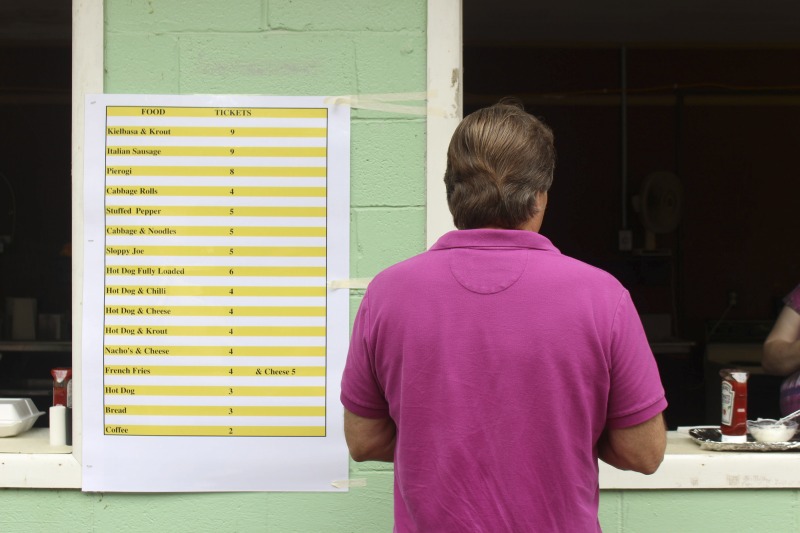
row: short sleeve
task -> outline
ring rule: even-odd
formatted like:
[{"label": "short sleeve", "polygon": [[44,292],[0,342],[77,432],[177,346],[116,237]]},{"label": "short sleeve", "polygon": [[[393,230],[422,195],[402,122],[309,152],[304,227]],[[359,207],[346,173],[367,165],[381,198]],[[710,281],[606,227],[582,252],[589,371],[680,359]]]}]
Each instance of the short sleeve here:
[{"label": "short sleeve", "polygon": [[663,411],[667,405],[664,391],[656,362],[649,345],[640,319],[628,292],[625,291],[619,302],[613,325],[610,361],[610,388],[606,427],[615,429],[629,427],[645,422]]},{"label": "short sleeve", "polygon": [[781,415],[786,416],[800,409],[800,370],[785,378],[781,385],[779,399]]},{"label": "short sleeve", "polygon": [[340,399],[344,407],[349,411],[359,416],[367,418],[383,418],[389,416],[388,406],[375,372],[375,360],[370,337],[371,331],[369,301],[369,290],[361,303],[355,319],[348,353],[342,379]]},{"label": "short sleeve", "polygon": [[784,303],[789,307],[800,314],[800,284],[795,289],[788,294],[784,299]]}]

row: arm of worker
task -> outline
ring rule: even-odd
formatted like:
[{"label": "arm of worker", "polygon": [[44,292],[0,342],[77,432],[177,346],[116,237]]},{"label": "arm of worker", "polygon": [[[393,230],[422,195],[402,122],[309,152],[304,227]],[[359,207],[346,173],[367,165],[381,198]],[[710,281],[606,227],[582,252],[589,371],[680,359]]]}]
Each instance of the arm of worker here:
[{"label": "arm of worker", "polygon": [[800,369],[800,314],[788,306],[784,306],[770,333],[764,343],[762,365],[769,374],[788,375]]},{"label": "arm of worker", "polygon": [[355,461],[376,461],[393,462],[396,438],[396,427],[394,421],[390,418],[380,418],[376,419],[361,417],[345,409],[344,420],[345,437],[350,454]]},{"label": "arm of worker", "polygon": [[657,470],[663,460],[666,447],[666,429],[662,414],[660,413],[647,421],[631,427],[614,429],[607,428],[598,442],[598,454],[599,458],[610,465],[622,470],[631,470],[645,474],[652,474]]}]

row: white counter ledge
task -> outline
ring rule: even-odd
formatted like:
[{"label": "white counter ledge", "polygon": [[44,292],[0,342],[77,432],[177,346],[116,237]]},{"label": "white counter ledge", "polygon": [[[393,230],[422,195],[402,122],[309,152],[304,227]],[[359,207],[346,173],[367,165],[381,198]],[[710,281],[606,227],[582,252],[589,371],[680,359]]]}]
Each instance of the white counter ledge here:
[{"label": "white counter ledge", "polygon": [[[620,471],[600,461],[600,489],[607,490],[732,489],[779,488],[800,488],[800,451],[770,452],[722,452],[702,450],[685,432],[669,431],[667,438],[667,447],[665,459],[656,473],[648,476],[632,472]],[[48,454],[47,430],[30,430],[26,443],[18,442],[15,448],[9,438],[0,451],[0,487],[37,488],[80,488],[81,478],[80,464],[69,451],[69,447],[60,447]]]},{"label": "white counter ledge", "polygon": [[683,430],[668,432],[665,459],[655,474],[648,476],[632,472],[620,471],[600,461],[600,488],[612,490],[683,489],[742,489],[765,488],[800,488],[800,451],[748,452],[710,451],[701,449]]},{"label": "white counter ledge", "polygon": [[49,430],[45,428],[35,428],[15,437],[0,438],[0,488],[81,488],[81,467],[73,455],[71,446],[61,446],[51,447],[49,443]]}]

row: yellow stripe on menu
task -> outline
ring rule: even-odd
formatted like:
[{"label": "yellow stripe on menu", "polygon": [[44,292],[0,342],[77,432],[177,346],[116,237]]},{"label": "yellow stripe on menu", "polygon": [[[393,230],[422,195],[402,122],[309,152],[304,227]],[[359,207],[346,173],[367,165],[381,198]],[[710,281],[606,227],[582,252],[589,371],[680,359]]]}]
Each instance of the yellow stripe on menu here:
[{"label": "yellow stripe on menu", "polygon": [[189,336],[202,337],[209,336],[242,337],[246,336],[261,337],[273,336],[288,337],[324,337],[326,333],[326,327],[304,326],[188,326],[165,325],[153,326],[123,325],[114,324],[104,326],[104,334],[109,335],[150,336]]},{"label": "yellow stripe on menu", "polygon": [[232,139],[238,137],[262,137],[323,138],[327,136],[327,129],[323,127],[244,127],[240,126],[226,127],[209,127],[199,126],[195,127],[175,126],[154,126],[121,125],[117,126],[106,126],[106,136],[172,137],[227,137]]},{"label": "yellow stripe on menu", "polygon": [[325,346],[187,346],[153,345],[143,346],[139,345],[104,345],[104,355],[118,355],[122,356],[131,355],[156,356],[207,356],[211,357],[220,356],[228,357],[232,356],[243,357],[321,357],[326,355]]},{"label": "yellow stripe on menu", "polygon": [[187,386],[109,385],[104,385],[104,395],[129,396],[133,395],[140,396],[242,396],[246,397],[259,396],[280,397],[284,396],[297,397],[314,397],[325,396],[325,386],[319,386]]},{"label": "yellow stripe on menu", "polygon": [[106,365],[103,372],[107,375],[136,376],[184,376],[223,377],[227,376],[244,377],[317,377],[326,375],[325,367],[317,366],[313,367],[267,366],[171,366],[149,365]]},{"label": "yellow stripe on menu", "polygon": [[[327,108],[272,108],[188,107],[150,106],[107,106],[106,111],[107,116],[126,116],[149,117],[167,116],[172,117],[206,117],[225,118],[229,116],[235,116],[249,118],[327,118]],[[241,113],[237,115],[230,114],[231,111],[240,111]]]},{"label": "yellow stripe on menu", "polygon": [[323,147],[259,147],[237,146],[232,145],[227,147],[205,146],[112,146],[106,146],[106,156],[156,157],[160,156],[165,157],[265,157],[299,158],[304,157],[327,157],[327,149]]},{"label": "yellow stripe on menu", "polygon": [[325,436],[325,425],[317,426],[187,426],[129,425],[105,424],[103,432],[107,435],[155,436],[240,436],[244,437],[263,436],[275,437],[280,436],[294,436],[298,437]]},{"label": "yellow stripe on menu", "polygon": [[252,317],[284,317],[326,317],[326,307],[280,306],[173,306],[153,306],[143,307],[112,305],[105,305],[105,315],[131,315],[169,317],[180,316],[221,316]]},{"label": "yellow stripe on menu", "polygon": [[262,256],[275,257],[324,257],[326,253],[326,247],[303,247],[257,246],[126,246],[108,245],[105,249],[106,255],[127,256],[139,255],[146,256],[233,256],[256,257]]},{"label": "yellow stripe on menu", "polygon": [[105,414],[137,416],[263,416],[325,416],[325,406],[208,406],[154,405],[105,405]]},{"label": "yellow stripe on menu", "polygon": [[251,266],[168,266],[106,265],[106,275],[153,276],[214,276],[285,277],[326,277],[326,267],[311,267],[291,266],[287,267]]},{"label": "yellow stripe on menu", "polygon": [[245,206],[152,206],[127,205],[106,206],[106,216],[220,216],[243,217],[308,217],[317,218],[326,216],[326,207],[283,207],[265,206],[261,207]]},{"label": "yellow stripe on menu", "polygon": [[138,188],[122,186],[111,186],[106,189],[106,196],[186,196],[205,197],[209,196],[230,197],[326,197],[326,187],[281,187],[225,186],[174,186],[146,187],[150,192],[144,193]]},{"label": "yellow stripe on menu", "polygon": [[326,197],[326,187],[262,187],[240,186],[172,186],[146,187],[151,192],[141,193],[141,188],[124,186],[108,186],[106,190],[106,196],[196,196],[249,197]]},{"label": "yellow stripe on menu", "polygon": [[278,297],[320,297],[326,295],[327,287],[310,287],[302,286],[298,287],[264,286],[167,286],[163,287],[153,286],[133,286],[107,285],[105,291],[106,295],[135,296],[221,296],[255,296]]},{"label": "yellow stripe on menu", "polygon": [[106,235],[155,236],[214,236],[265,237],[326,237],[326,227],[322,226],[316,227],[243,226],[157,226],[118,226],[108,225],[106,229]]},{"label": "yellow stripe on menu", "polygon": [[106,176],[174,176],[253,177],[326,177],[326,166],[316,166],[311,167],[295,166],[289,167],[283,166],[107,166],[106,171]]}]

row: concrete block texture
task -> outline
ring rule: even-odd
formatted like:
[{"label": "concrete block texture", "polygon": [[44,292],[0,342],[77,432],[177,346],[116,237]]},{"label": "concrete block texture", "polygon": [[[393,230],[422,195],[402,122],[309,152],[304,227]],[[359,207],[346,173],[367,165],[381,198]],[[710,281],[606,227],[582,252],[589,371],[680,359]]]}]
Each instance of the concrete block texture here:
[{"label": "concrete block texture", "polygon": [[353,121],[351,125],[351,207],[379,206],[410,207],[425,207],[425,159],[417,156],[425,152],[425,125],[423,119],[415,120],[371,120]]},{"label": "concrete block texture", "polygon": [[285,29],[297,31],[319,31],[333,30],[383,32],[402,31],[425,32],[427,0],[268,0],[267,25],[272,29]]},{"label": "concrete block texture", "polygon": [[107,33],[122,32],[154,33],[179,32],[253,32],[263,30],[265,25],[265,11],[269,2],[265,0],[233,0],[224,2],[201,0],[107,0],[104,4]]}]

